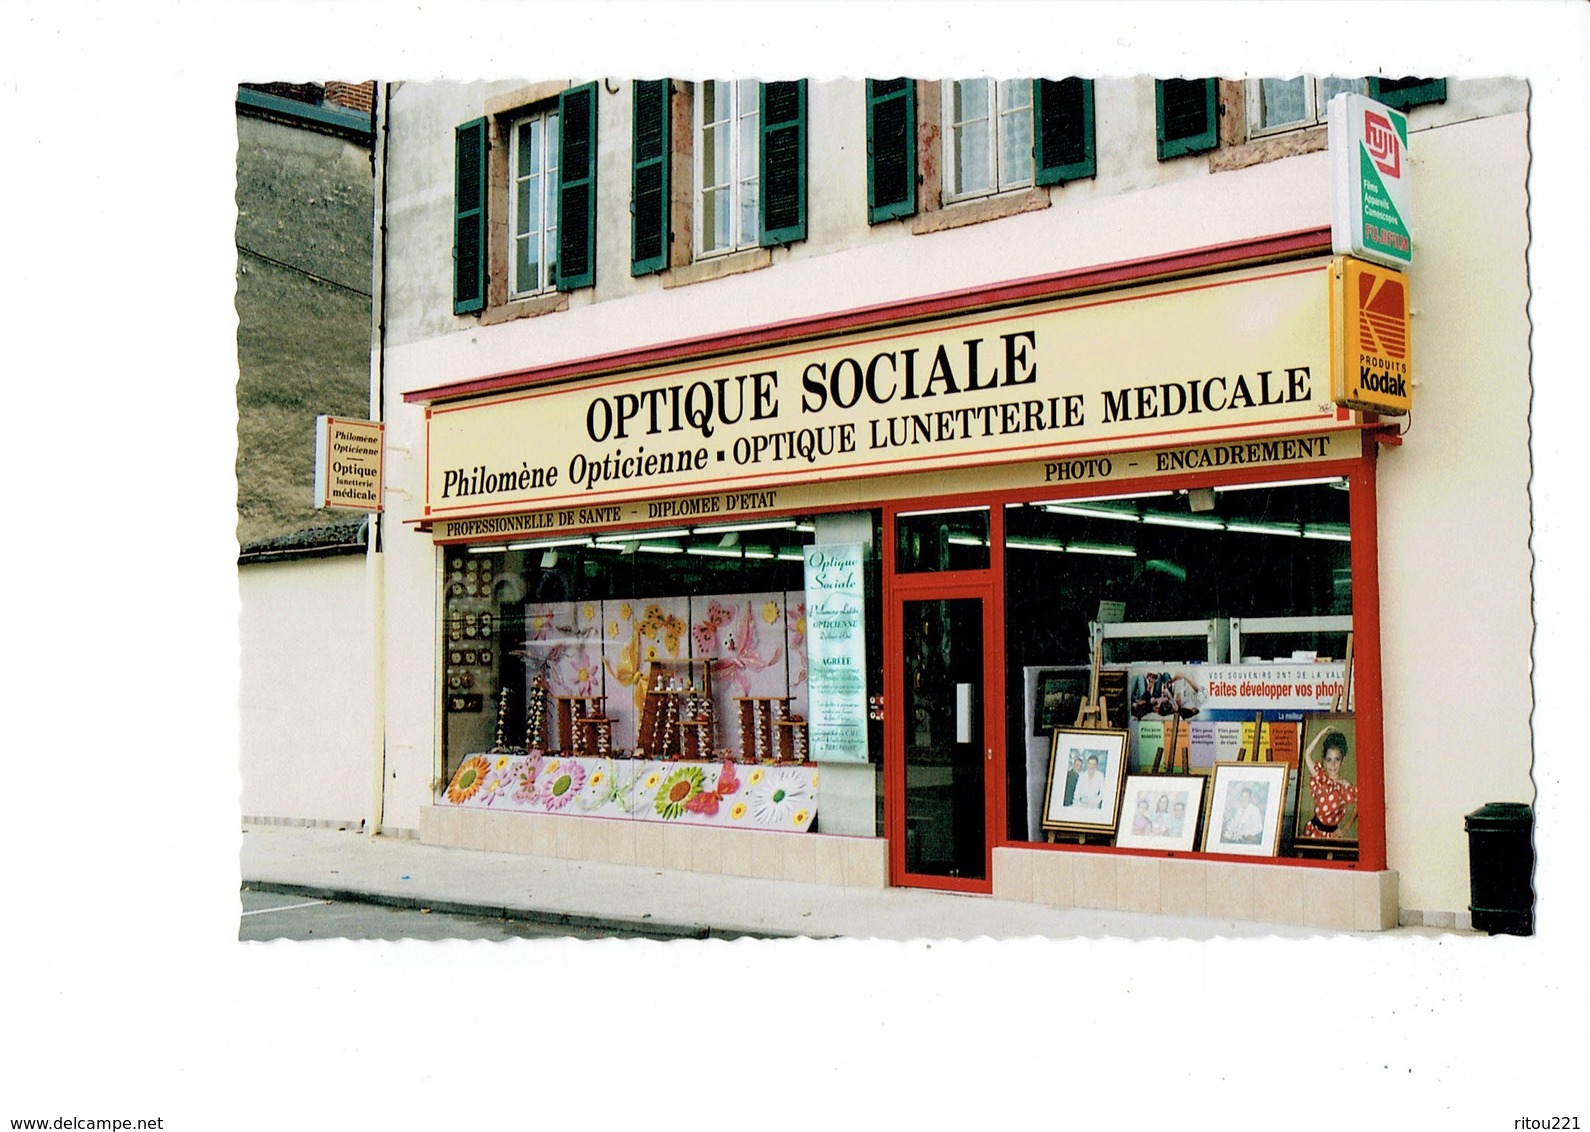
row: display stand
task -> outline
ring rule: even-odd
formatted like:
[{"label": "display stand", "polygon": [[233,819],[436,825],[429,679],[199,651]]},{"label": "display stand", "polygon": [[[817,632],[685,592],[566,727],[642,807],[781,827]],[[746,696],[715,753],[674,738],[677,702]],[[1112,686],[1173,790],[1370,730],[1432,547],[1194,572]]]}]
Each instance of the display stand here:
[{"label": "display stand", "polygon": [[735,697],[742,761],[763,763],[800,763],[806,761],[807,739],[807,722],[789,712],[790,696],[779,697]]},{"label": "display stand", "polygon": [[611,721],[605,717],[605,697],[557,695],[553,697],[557,722],[557,736],[564,752],[579,755],[595,753],[595,725],[607,724],[608,746],[610,750]]},{"label": "display stand", "polygon": [[712,759],[715,744],[710,661],[706,659],[655,660],[649,665],[636,753],[641,757],[671,759]]}]

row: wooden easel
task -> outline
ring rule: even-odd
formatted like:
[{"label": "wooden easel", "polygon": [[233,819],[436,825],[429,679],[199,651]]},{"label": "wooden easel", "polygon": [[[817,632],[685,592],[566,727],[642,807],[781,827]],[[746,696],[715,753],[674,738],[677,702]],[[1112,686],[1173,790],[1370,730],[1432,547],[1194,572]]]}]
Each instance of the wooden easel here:
[{"label": "wooden easel", "polygon": [[1260,755],[1262,748],[1263,726],[1263,713],[1260,711],[1255,713],[1253,746],[1251,752],[1245,747],[1239,749],[1237,760],[1239,762],[1251,761],[1256,763],[1262,761]]},{"label": "wooden easel", "polygon": [[[1094,644],[1091,666],[1089,694],[1080,705],[1074,726],[1079,729],[1108,729],[1107,701],[1098,695],[1099,675],[1102,658],[1102,636]],[[1069,842],[1073,837],[1078,845],[1085,844],[1088,833],[1067,833],[1063,835]],[[1046,841],[1052,844],[1058,842],[1063,834],[1051,830],[1046,833]]]},{"label": "wooden easel", "polygon": [[1345,714],[1351,701],[1350,693],[1353,670],[1353,634],[1349,632],[1346,638],[1344,661],[1344,675],[1341,691],[1331,699],[1331,712],[1337,714]]},{"label": "wooden easel", "polygon": [[1074,726],[1083,729],[1105,729],[1108,725],[1107,704],[1098,694],[1099,675],[1102,655],[1102,637],[1095,642],[1091,664],[1090,683],[1090,694],[1080,705]]}]

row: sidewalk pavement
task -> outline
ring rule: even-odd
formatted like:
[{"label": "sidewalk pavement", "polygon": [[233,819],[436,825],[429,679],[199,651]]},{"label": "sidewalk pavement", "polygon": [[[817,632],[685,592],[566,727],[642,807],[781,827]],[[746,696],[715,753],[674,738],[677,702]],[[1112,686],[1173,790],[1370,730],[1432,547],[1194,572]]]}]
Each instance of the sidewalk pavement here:
[{"label": "sidewalk pavement", "polygon": [[1287,925],[1052,907],[989,897],[899,888],[865,890],[437,846],[409,839],[301,826],[253,824],[242,828],[241,883],[252,889],[611,930],[681,938],[794,937],[897,940],[1050,938],[1143,939],[1313,938],[1352,934],[1364,937],[1452,935],[1435,929],[1411,927],[1376,933],[1339,933]]}]

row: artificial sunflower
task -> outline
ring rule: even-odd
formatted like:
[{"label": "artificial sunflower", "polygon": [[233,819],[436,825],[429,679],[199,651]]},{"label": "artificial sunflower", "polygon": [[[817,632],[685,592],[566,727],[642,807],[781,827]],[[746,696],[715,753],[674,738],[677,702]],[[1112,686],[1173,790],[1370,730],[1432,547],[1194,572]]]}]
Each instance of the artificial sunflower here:
[{"label": "artificial sunflower", "polygon": [[704,773],[702,767],[679,767],[665,779],[659,789],[653,804],[656,813],[666,819],[676,819],[685,812],[686,804],[703,791]]},{"label": "artificial sunflower", "polygon": [[454,779],[447,789],[447,798],[454,804],[462,804],[474,795],[479,789],[483,779],[491,770],[490,764],[483,757],[475,756],[465,761],[456,774]]}]

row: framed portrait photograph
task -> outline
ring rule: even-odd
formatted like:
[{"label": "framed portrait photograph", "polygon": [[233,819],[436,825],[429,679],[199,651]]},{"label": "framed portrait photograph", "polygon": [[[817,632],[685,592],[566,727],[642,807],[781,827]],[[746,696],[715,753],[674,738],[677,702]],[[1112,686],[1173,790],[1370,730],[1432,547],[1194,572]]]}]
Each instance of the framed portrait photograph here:
[{"label": "framed portrait photograph", "polygon": [[1042,824],[1046,830],[1111,833],[1115,830],[1130,734],[1124,730],[1057,728],[1053,734]]},{"label": "framed portrait photograph", "polygon": [[1176,851],[1194,850],[1206,779],[1198,774],[1172,775],[1126,775],[1115,844],[1119,847]]},{"label": "framed portrait photograph", "polygon": [[1074,666],[1066,668],[1045,669],[1038,672],[1032,726],[1032,738],[1050,737],[1056,728],[1074,726],[1082,703],[1089,692],[1091,673],[1087,666]]},{"label": "framed portrait photograph", "polygon": [[1356,852],[1358,839],[1358,795],[1356,765],[1356,735],[1353,717],[1336,715],[1308,718],[1304,724],[1299,765],[1299,785],[1294,831],[1294,845]]},{"label": "framed portrait photograph", "polygon": [[1272,857],[1278,853],[1280,827],[1289,768],[1286,763],[1217,762],[1213,769],[1203,840],[1204,852]]}]

